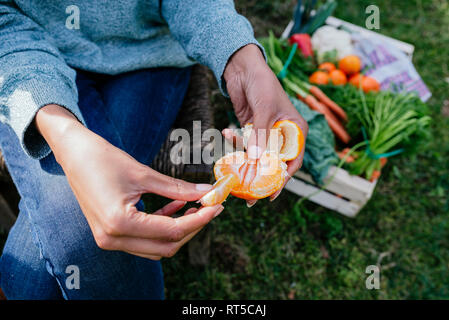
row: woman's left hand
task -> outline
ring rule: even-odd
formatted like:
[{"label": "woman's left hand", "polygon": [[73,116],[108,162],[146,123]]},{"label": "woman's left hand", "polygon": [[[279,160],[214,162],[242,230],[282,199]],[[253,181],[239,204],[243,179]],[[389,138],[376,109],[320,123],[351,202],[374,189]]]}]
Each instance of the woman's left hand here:
[{"label": "woman's left hand", "polygon": [[[298,124],[306,138],[308,130],[308,125],[292,104],[277,78],[267,64],[260,49],[255,44],[250,44],[236,51],[231,58],[227,65],[223,75],[226,82],[226,87],[234,107],[236,115],[241,125],[251,122],[255,129],[249,138],[247,151],[249,159],[258,159],[266,146],[269,131],[277,120],[290,120]],[[304,154],[304,147],[299,156],[295,159],[287,162],[289,176],[291,176],[301,167]],[[269,198],[273,200],[278,196],[282,188]]]}]

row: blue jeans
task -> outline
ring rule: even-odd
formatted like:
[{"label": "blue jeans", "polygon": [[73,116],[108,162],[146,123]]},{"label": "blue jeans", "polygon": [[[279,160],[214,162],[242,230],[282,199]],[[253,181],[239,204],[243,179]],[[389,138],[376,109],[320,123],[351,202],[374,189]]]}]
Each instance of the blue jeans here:
[{"label": "blue jeans", "polygon": [[[39,161],[28,157],[21,148],[17,137],[9,126],[0,122],[0,145],[10,173],[21,196],[18,219],[10,232],[0,260],[0,284],[7,299],[164,299],[163,275],[160,262],[137,257],[123,252],[102,250],[96,244],[91,231],[62,170],[52,154]],[[159,68],[132,72],[115,76],[93,74],[77,71],[77,85],[79,93],[79,106],[89,129],[98,134],[142,163],[149,164],[158,152],[177,115],[189,83],[191,68]],[[143,202],[139,201],[138,208],[143,210]],[[79,290],[76,284],[79,274]]]}]

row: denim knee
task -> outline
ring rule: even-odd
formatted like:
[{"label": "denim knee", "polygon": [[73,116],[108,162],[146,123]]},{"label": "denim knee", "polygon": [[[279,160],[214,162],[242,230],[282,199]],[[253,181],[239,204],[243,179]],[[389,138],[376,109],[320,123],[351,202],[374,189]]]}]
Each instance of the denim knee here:
[{"label": "denim knee", "polygon": [[[35,161],[24,165],[17,161],[10,168],[15,181],[19,183],[19,188],[22,198],[20,208],[20,214],[26,214],[29,218],[30,228],[45,265],[47,273],[55,279],[64,298],[71,299],[162,299],[164,295],[164,290],[162,270],[159,262],[141,258],[123,252],[102,250],[97,246],[88,223],[64,175],[58,175],[47,172]],[[23,279],[28,277],[24,268],[17,270],[8,269],[11,276],[20,272]]]},{"label": "denim knee", "polygon": [[35,243],[31,232],[29,220],[26,214],[22,211],[13,227],[10,231],[0,259],[0,285],[6,296],[10,300],[24,299],[29,300],[45,300],[62,299],[61,291],[55,279],[47,272],[45,260],[42,257],[39,249]]},{"label": "denim knee", "polygon": [[[28,199],[29,205],[23,210],[35,210],[30,213],[32,225],[35,229],[42,255],[46,263],[47,271],[56,279],[65,298],[74,299],[163,299],[163,277],[160,262],[153,261],[117,251],[106,251],[98,247],[88,224],[70,188],[66,184],[47,181],[45,190],[41,190],[39,199]],[[64,178],[62,177],[52,177],[57,180]]]}]

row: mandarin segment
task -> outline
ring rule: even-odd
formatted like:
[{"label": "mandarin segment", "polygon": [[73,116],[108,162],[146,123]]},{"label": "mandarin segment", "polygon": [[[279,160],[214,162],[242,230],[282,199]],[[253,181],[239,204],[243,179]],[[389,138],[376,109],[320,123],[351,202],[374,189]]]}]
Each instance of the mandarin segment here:
[{"label": "mandarin segment", "polygon": [[200,203],[204,206],[213,206],[221,203],[225,201],[232,189],[238,186],[240,182],[236,175],[232,174],[229,174],[224,176],[217,180],[215,184],[213,185],[213,189],[200,199]]},{"label": "mandarin segment", "polygon": [[215,164],[214,169],[215,178],[218,180],[227,175],[233,175],[238,176],[239,184],[232,189],[231,194],[237,197],[248,200],[261,199],[269,196],[278,190],[283,183],[286,176],[286,166],[284,162],[280,160],[277,154],[273,152],[266,152],[254,163],[250,162],[245,152],[235,152],[227,155],[222,158]]}]

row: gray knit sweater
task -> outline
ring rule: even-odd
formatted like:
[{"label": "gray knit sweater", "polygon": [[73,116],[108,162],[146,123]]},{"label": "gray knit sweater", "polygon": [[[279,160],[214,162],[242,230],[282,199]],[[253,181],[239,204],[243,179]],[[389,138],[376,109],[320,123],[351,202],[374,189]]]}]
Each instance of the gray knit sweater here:
[{"label": "gray knit sweater", "polygon": [[244,17],[236,13],[233,0],[38,0],[0,0],[0,120],[11,126],[19,138],[25,151],[32,157],[39,159],[50,153],[49,146],[36,130],[33,120],[37,111],[46,104],[58,104],[70,110],[84,124],[77,102],[78,98],[74,68],[105,74],[117,74],[138,69],[166,66],[185,67],[198,62],[207,66],[213,71],[223,91],[222,75],[228,59],[236,50],[249,43],[257,44],[250,24]]}]

